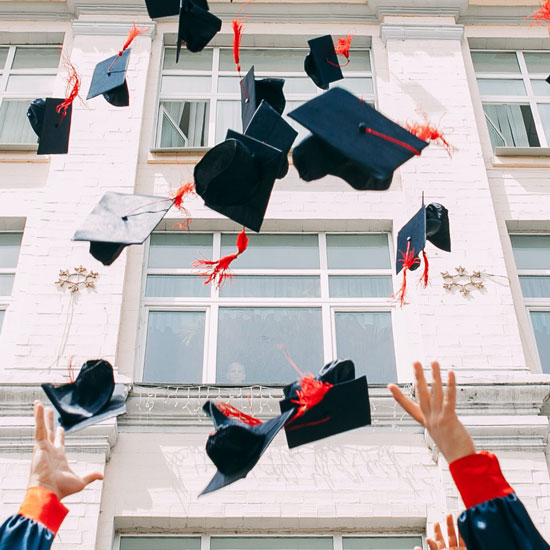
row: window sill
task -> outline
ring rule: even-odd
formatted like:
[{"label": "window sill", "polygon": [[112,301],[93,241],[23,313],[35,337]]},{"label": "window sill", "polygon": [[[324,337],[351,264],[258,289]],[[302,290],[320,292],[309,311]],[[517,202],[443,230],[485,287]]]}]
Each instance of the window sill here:
[{"label": "window sill", "polygon": [[550,157],[550,148],[536,147],[496,147],[495,152],[495,156],[503,156],[507,157],[514,156],[545,157]]},{"label": "window sill", "polygon": [[0,144],[0,162],[30,162],[49,163],[49,155],[44,155],[38,156],[36,153],[38,149],[38,144]]},{"label": "window sill", "polygon": [[206,152],[210,150],[210,147],[201,147],[199,148],[151,148],[148,160],[148,164],[166,164],[170,163],[187,164],[195,164]]},{"label": "window sill", "polygon": [[550,166],[550,148],[534,147],[496,147],[493,159],[493,167],[546,167]]}]

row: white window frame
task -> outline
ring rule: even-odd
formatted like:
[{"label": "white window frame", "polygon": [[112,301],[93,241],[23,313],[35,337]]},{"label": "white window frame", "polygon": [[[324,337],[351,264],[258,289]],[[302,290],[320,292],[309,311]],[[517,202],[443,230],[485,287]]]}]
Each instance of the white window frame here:
[{"label": "white window frame", "polygon": [[[164,151],[194,151],[212,147],[216,144],[216,128],[217,102],[223,100],[241,100],[240,91],[236,89],[235,93],[218,92],[218,79],[225,76],[238,77],[239,73],[235,70],[222,72],[219,68],[220,50],[231,50],[231,47],[213,47],[212,66],[211,71],[197,70],[167,70],[163,68],[166,49],[175,47],[164,44],[161,57],[161,68],[159,72],[159,81],[153,137],[152,149]],[[210,104],[209,109],[208,134],[208,144],[204,147],[173,147],[161,147],[160,141],[162,126],[160,119],[160,102],[165,101],[181,101],[208,100]],[[212,76],[210,92],[185,93],[173,94],[162,93],[162,77],[171,75],[186,76]],[[373,93],[360,95],[367,102],[377,103],[372,51],[371,48],[363,47],[355,49],[355,51],[369,51],[370,71],[346,71],[345,78],[359,77],[372,79]],[[287,72],[275,71],[255,71],[255,78],[286,78],[299,76],[307,77],[306,72],[291,71]],[[325,92],[315,86],[315,93],[289,94],[285,93],[286,101],[306,101]],[[302,51],[305,58],[309,50],[305,48],[287,47],[266,47],[261,50]],[[253,50],[256,48],[242,47],[240,51]],[[237,127],[236,132],[241,130]]]},{"label": "white window frame", "polygon": [[[30,102],[37,98],[32,96],[32,89],[25,93],[7,92],[9,77],[15,75],[19,75],[56,76],[59,70],[59,66],[55,68],[17,69],[12,69],[12,67],[17,49],[54,49],[56,45],[4,45],[0,44],[0,48],[8,48],[8,52],[4,66],[0,70],[0,109],[4,99],[9,100],[28,100]],[[3,142],[2,145],[15,145],[34,146],[34,143],[19,143]],[[51,92],[53,94],[53,86]]]},{"label": "white window frame", "polygon": [[[3,326],[9,305],[12,303],[12,294],[5,296],[0,295],[0,310],[4,311],[4,319],[0,328],[0,336],[2,331]],[[0,275],[13,275],[15,280],[17,265],[9,268],[4,268],[0,267]],[[20,234],[23,238],[23,231],[19,230],[1,230],[0,234],[8,234],[6,233]],[[21,251],[21,247],[20,247],[18,259]]]},{"label": "white window frame", "polygon": [[197,533],[181,534],[151,533],[141,534],[117,532],[115,535],[113,550],[120,550],[121,546],[121,538],[126,537],[153,538],[169,538],[173,537],[194,538],[200,538],[201,543],[200,550],[210,550],[210,544],[211,538],[216,538],[220,537],[227,538],[300,538],[332,538],[333,542],[333,550],[343,550],[343,538],[402,538],[417,537],[421,539],[422,547],[425,545],[425,534],[415,533],[402,533],[396,534],[374,533],[336,533],[327,535],[316,533],[302,533],[254,534],[248,533],[241,535],[218,533],[215,535],[201,534]]},{"label": "white window frame", "polygon": [[[537,104],[543,103],[550,104],[550,96],[536,96],[534,93],[531,80],[545,80],[549,74],[537,73],[529,73],[527,67],[524,56],[525,53],[549,53],[550,60],[550,53],[542,50],[505,50],[483,49],[472,49],[470,53],[515,53],[518,61],[520,73],[496,73],[478,72],[474,69],[477,86],[477,79],[506,80],[518,80],[524,83],[526,91],[526,95],[522,96],[502,95],[482,95],[478,85],[479,94],[481,98],[482,106],[486,104],[528,104],[530,107],[541,148],[545,148],[550,146],[547,139],[539,112]],[[500,134],[497,128],[494,127],[482,108],[487,126],[492,126],[496,133]],[[502,147],[520,148],[505,143]],[[535,149],[540,148],[535,146],[528,146]]]},{"label": "white window frame", "polygon": [[[210,284],[210,297],[173,297],[158,298],[145,296],[147,275],[189,275],[198,276],[196,271],[192,267],[173,269],[153,269],[148,267],[150,239],[146,242],[143,264],[138,331],[138,346],[136,356],[135,379],[142,382],[144,372],[148,317],[151,311],[187,312],[198,311],[206,311],[203,362],[202,384],[216,385],[218,315],[220,307],[311,308],[321,309],[323,349],[323,359],[326,364],[337,356],[335,317],[335,312],[373,312],[390,313],[396,371],[398,376],[397,334],[395,328],[395,313],[390,296],[382,298],[329,298],[329,275],[348,275],[361,276],[376,275],[389,277],[394,289],[393,252],[391,233],[378,231],[368,232],[340,232],[336,231],[320,232],[269,232],[274,235],[318,235],[319,241],[320,269],[231,269],[235,277],[249,275],[311,275],[320,277],[320,297],[310,298],[287,298],[245,297],[223,298],[219,296],[219,290],[214,284]],[[390,259],[390,267],[383,269],[328,269],[326,234],[335,235],[386,235],[388,242],[388,252]],[[213,258],[221,258],[221,234],[232,234],[231,231],[198,231],[191,233],[213,235]],[[174,233],[167,231],[160,231],[155,233]]]}]

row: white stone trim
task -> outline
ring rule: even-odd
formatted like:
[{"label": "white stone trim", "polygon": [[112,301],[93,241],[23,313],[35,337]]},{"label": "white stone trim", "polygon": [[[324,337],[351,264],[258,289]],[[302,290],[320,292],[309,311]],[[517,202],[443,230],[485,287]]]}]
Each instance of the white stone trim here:
[{"label": "white stone trim", "polygon": [[461,40],[464,35],[464,25],[408,25],[386,24],[380,24],[380,36],[385,44],[389,39],[406,40],[416,39],[437,40]]},{"label": "white stone trim", "polygon": [[[126,36],[132,27],[134,23],[117,23],[93,21],[73,21],[72,26],[74,36],[75,35],[100,35],[109,36],[114,35],[119,36]],[[141,24],[137,26],[147,26],[148,30],[143,35],[154,39],[156,32],[156,24],[153,20],[145,24]]]}]

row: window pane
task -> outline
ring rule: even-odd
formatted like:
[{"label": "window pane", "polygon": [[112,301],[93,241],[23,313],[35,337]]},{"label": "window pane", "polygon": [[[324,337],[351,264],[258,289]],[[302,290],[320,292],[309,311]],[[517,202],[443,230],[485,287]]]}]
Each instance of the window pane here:
[{"label": "window pane", "polygon": [[148,266],[151,268],[190,268],[193,261],[202,257],[207,258],[212,258],[212,234],[200,234],[180,233],[176,234],[154,233],[151,237],[149,253],[149,259]]},{"label": "window pane", "polygon": [[210,296],[210,290],[208,286],[204,284],[204,279],[195,275],[187,276],[176,276],[154,275],[147,276],[146,291],[146,297],[193,297]]},{"label": "window pane", "polygon": [[[242,48],[240,51],[240,61],[241,67],[246,67],[255,66],[255,74],[263,72],[273,73],[274,72],[298,72],[302,73],[304,69],[304,59],[307,54],[307,50],[274,50],[250,49]],[[221,49],[220,54],[220,71],[236,71],[232,49]]]},{"label": "window pane", "polygon": [[159,312],[155,311],[149,313],[148,320],[145,361],[143,381],[147,382],[170,383],[200,383],[202,379],[205,316],[205,312],[185,312],[173,311]]},{"label": "window pane", "polygon": [[410,550],[415,546],[422,546],[422,541],[421,537],[380,537],[358,538],[351,538],[343,537],[343,550]]},{"label": "window pane", "polygon": [[519,278],[524,297],[543,298],[550,298],[550,277],[538,276],[520,276]]},{"label": "window pane", "polygon": [[53,89],[55,80],[55,75],[11,75],[8,80],[7,88],[7,92],[21,94],[27,94],[31,91],[35,91],[37,95],[40,94],[50,95]]},{"label": "window pane", "polygon": [[220,297],[278,297],[301,298],[309,298],[320,297],[320,277],[294,276],[248,276],[238,275],[220,289]]},{"label": "window pane", "polygon": [[22,237],[22,233],[0,233],[0,268],[16,268],[21,244]]},{"label": "window pane", "polygon": [[360,376],[366,373],[369,384],[381,384],[396,381],[396,372],[394,348],[391,319],[391,314],[387,312],[337,312],[335,315],[337,354],[340,359],[349,358],[354,361],[356,368],[356,375]]},{"label": "window pane", "polygon": [[392,293],[392,281],[391,276],[330,276],[329,280],[330,296],[347,298],[354,297],[362,298],[373,297],[389,297]]},{"label": "window pane", "polygon": [[511,241],[517,269],[550,269],[550,235],[511,235]]},{"label": "window pane", "polygon": [[[550,104],[538,104],[539,113],[547,140],[550,144]],[[546,85],[550,93],[550,85],[546,84]]]},{"label": "window pane", "polygon": [[211,76],[192,76],[166,75],[162,77],[161,84],[161,93],[170,94],[187,95],[193,93],[209,93],[211,90]]},{"label": "window pane", "polygon": [[285,84],[283,90],[285,95],[298,94],[310,94],[315,95],[317,89],[314,83],[310,78],[300,77],[285,77]]},{"label": "window pane", "polygon": [[[317,235],[259,235],[249,234],[249,246],[245,254],[238,257],[231,265],[236,269],[262,268],[267,269],[319,269],[319,262],[318,239]],[[236,249],[235,243],[236,235],[230,234],[222,234],[222,256],[234,253]]]},{"label": "window pane", "polygon": [[31,100],[3,100],[0,106],[0,143],[15,144],[37,144],[37,136],[28,122],[27,111]]},{"label": "window pane", "polygon": [[[352,44],[350,56],[350,63],[342,68],[343,73],[352,72],[356,72],[360,71],[369,72],[371,71],[370,56],[370,52],[365,50],[354,50],[352,40]],[[342,59],[341,64],[345,64],[345,58],[339,58]]]},{"label": "window pane", "polygon": [[181,51],[179,63],[176,63],[176,47],[172,48],[165,48],[164,60],[163,65],[163,69],[170,70],[195,71],[211,71],[212,67],[213,49],[206,49],[199,53],[194,53],[190,52],[183,47]]},{"label": "window pane", "polygon": [[354,94],[358,96],[367,95],[371,95],[374,93],[373,82],[372,78],[364,77],[366,78],[355,78],[349,77],[335,83],[335,85],[341,88],[345,89]]},{"label": "window pane", "polygon": [[332,538],[327,537],[317,538],[309,537],[220,537],[212,537],[210,549],[213,550],[333,550]]},{"label": "window pane", "polygon": [[120,550],[201,550],[200,537],[122,537],[120,543]]},{"label": "window pane", "polygon": [[0,48],[0,74],[4,69],[9,49],[7,48]]},{"label": "window pane", "polygon": [[297,366],[303,371],[317,372],[323,364],[323,351],[321,313],[321,308],[220,308],[219,315],[217,362],[217,383],[248,384],[262,383],[269,384],[286,384],[295,379],[297,374],[280,348],[281,344],[287,349]]},{"label": "window pane", "polygon": [[238,76],[223,76],[218,78],[218,91],[222,93],[229,93],[240,94],[240,80]]},{"label": "window pane", "polygon": [[160,147],[207,147],[208,140],[209,100],[203,101],[193,101],[161,102],[159,115],[161,126],[161,130]]},{"label": "window pane", "polygon": [[529,73],[534,74],[539,73],[547,75],[549,70],[550,64],[550,53],[546,52],[534,52],[532,53],[524,53],[524,57]]},{"label": "window pane", "polygon": [[530,80],[533,88],[533,93],[537,96],[550,96],[550,87],[549,83],[544,80]]},{"label": "window pane", "polygon": [[526,95],[526,89],[522,80],[502,79],[477,79],[480,93],[482,96],[486,95],[509,96],[521,96]]},{"label": "window pane", "polygon": [[472,56],[474,67],[476,72],[501,73],[519,73],[520,71],[516,53],[482,52],[472,52]]},{"label": "window pane", "polygon": [[504,140],[504,145],[511,147],[539,147],[540,145],[530,107],[526,105],[512,104],[508,105],[496,104],[483,104],[490,131],[493,147],[502,145],[502,140]]},{"label": "window pane", "polygon": [[543,372],[546,373],[550,373],[550,312],[531,311],[530,314],[539,354]]},{"label": "window pane", "polygon": [[17,47],[12,69],[40,69],[42,68],[57,69],[59,64],[61,53],[61,49],[57,47],[53,48],[25,48]]},{"label": "window pane", "polygon": [[0,274],[0,296],[11,296],[12,290],[15,275],[5,274]]},{"label": "window pane", "polygon": [[391,267],[388,244],[388,238],[386,234],[354,235],[329,235],[327,237],[327,245],[328,265],[329,269],[382,269]]},{"label": "window pane", "polygon": [[233,101],[217,101],[216,126],[216,142],[219,143],[225,139],[228,129],[232,129],[239,132],[242,128],[241,111],[241,106],[240,101],[235,100]]}]

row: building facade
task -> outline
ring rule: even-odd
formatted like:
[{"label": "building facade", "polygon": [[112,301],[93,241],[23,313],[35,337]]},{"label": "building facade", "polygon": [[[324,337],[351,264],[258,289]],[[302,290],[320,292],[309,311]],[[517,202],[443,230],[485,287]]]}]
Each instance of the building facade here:
[{"label": "building facade", "polygon": [[[463,509],[445,462],[424,431],[396,406],[384,384],[395,381],[412,393],[412,362],[439,359],[444,370],[455,369],[459,385],[458,411],[479,446],[498,453],[503,470],[545,537],[550,540],[550,485],[547,444],[550,384],[550,115],[550,38],[546,26],[532,26],[526,17],[539,7],[534,0],[358,0],[323,2],[211,2],[211,11],[223,19],[223,29],[200,55],[185,52],[175,64],[176,19],[149,20],[143,2],[53,0],[0,1],[0,508],[5,518],[15,511],[24,493],[32,449],[31,405],[43,382],[68,382],[70,370],[93,358],[108,359],[129,389],[128,414],[86,429],[67,438],[68,453],[76,472],[103,471],[106,478],[67,500],[70,511],[53,548],[92,550],[282,550],[412,550],[445,514]],[[439,126],[455,149],[451,155],[436,143],[397,170],[389,191],[359,193],[334,176],[305,184],[293,167],[275,186],[260,235],[250,235],[250,249],[234,263],[234,280],[220,289],[204,286],[191,267],[192,260],[233,252],[239,227],[193,198],[185,203],[192,218],[189,230],[182,229],[183,215],[172,209],[145,245],[130,247],[108,268],[91,258],[87,244],[70,241],[74,232],[106,191],[166,196],[192,177],[195,163],[232,128],[240,132],[239,76],[233,63],[231,21],[239,11],[244,23],[241,60],[244,72],[254,63],[257,76],[279,76],[286,79],[287,112],[320,92],[302,71],[309,37],[353,34],[351,61],[339,83],[399,123],[429,120]],[[222,399],[263,418],[277,414],[282,385],[297,378],[280,347],[284,346],[302,370],[315,372],[335,357],[351,357],[370,383],[373,425],[290,451],[281,433],[248,477],[214,494],[197,498],[215,471],[203,448],[212,425],[200,410],[206,399]],[[82,77],[81,96],[85,98],[95,64],[119,51],[133,22],[149,30],[134,41],[127,75],[131,106],[116,109],[101,98],[74,102],[69,155],[36,156],[36,138],[26,120],[28,102],[37,97],[63,97],[68,59]],[[421,290],[411,274],[405,308],[390,299],[402,282],[395,274],[396,234],[424,200],[443,203],[450,211],[452,253],[429,247],[430,286]],[[98,275],[76,293],[56,280],[83,281],[81,267]]]}]

